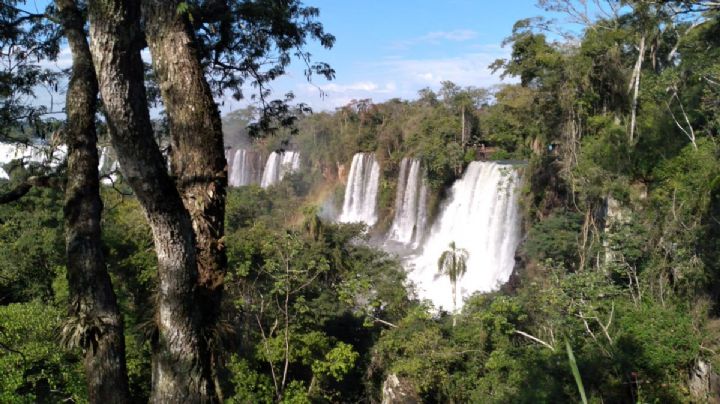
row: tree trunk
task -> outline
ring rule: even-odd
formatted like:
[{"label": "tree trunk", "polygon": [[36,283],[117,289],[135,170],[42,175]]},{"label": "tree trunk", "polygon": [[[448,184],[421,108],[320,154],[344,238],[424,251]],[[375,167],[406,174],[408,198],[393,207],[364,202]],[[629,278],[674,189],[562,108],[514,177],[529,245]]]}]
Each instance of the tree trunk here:
[{"label": "tree trunk", "polygon": [[461,128],[462,126],[461,141],[461,145],[464,151],[465,147],[465,141],[466,143],[465,136],[465,106],[463,106],[462,109],[462,120],[461,124],[462,122]]},{"label": "tree trunk", "polygon": [[153,136],[144,86],[143,64],[140,55],[140,48],[143,43],[139,22],[140,12],[138,2],[125,0],[98,0],[89,2],[90,29],[92,54],[113,143],[123,174],[140,202],[152,230],[158,261],[157,321],[158,337],[153,346],[152,401],[157,403],[174,402],[209,402],[215,399],[212,381],[209,350],[201,332],[201,311],[196,302],[195,294],[198,275],[193,231],[190,217],[174,184],[166,170],[163,157]]},{"label": "tree trunk", "polygon": [[456,282],[452,282],[452,287],[453,307],[453,314],[452,312],[453,320],[452,324],[454,328],[456,326],[457,302],[456,295],[457,297],[456,290]]},{"label": "tree trunk", "polygon": [[147,40],[152,55],[153,67],[167,113],[172,144],[171,169],[178,182],[178,187],[185,206],[190,214],[196,238],[199,294],[199,306],[202,311],[203,328],[207,338],[212,338],[219,315],[227,260],[223,241],[227,175],[227,163],[225,157],[221,119],[198,56],[196,38],[185,16],[177,12],[179,1],[166,1],[151,0],[143,2],[143,12]]},{"label": "tree trunk", "polygon": [[639,89],[642,65],[645,51],[645,35],[643,35],[640,40],[638,52],[638,58],[635,65],[630,85],[632,86],[633,95],[631,107],[631,119],[629,133],[629,139],[631,143],[634,141],[637,109],[638,105]]},{"label": "tree trunk", "polygon": [[67,181],[64,208],[66,235],[67,275],[70,295],[69,316],[76,320],[75,327],[83,327],[81,345],[84,351],[84,363],[89,403],[126,403],[130,401],[125,356],[123,322],[102,252],[100,219],[102,210],[99,187],[97,138],[95,124],[97,105],[98,86],[84,29],[84,20],[73,0],[57,0],[56,4],[73,58],[72,73],[68,88],[66,102],[67,124],[64,130],[68,151]]}]

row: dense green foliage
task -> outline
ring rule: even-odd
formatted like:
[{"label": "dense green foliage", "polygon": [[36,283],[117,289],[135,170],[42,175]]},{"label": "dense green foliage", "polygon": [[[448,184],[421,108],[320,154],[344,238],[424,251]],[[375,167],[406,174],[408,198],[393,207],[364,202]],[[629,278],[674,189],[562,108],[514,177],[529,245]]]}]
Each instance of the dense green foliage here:
[{"label": "dense green foliage", "polygon": [[4,375],[0,379],[0,401],[9,403],[22,402],[57,402],[71,399],[76,402],[85,402],[84,379],[79,356],[76,352],[66,352],[58,348],[57,334],[61,324],[61,310],[38,301],[0,306],[0,330],[2,337],[2,346],[6,351],[0,358],[0,372]]},{"label": "dense green foliage", "polygon": [[[378,105],[361,99],[331,114],[318,114],[301,121],[300,135],[292,140],[314,166],[346,164],[355,151],[375,151],[386,179],[381,182],[381,230],[393,212],[394,183],[400,159],[410,154],[422,160],[433,188],[435,203],[468,162],[476,158],[515,158],[528,160],[525,179],[526,238],[519,251],[522,264],[510,286],[501,292],[468,300],[454,328],[449,317],[431,315],[424,306],[413,306],[397,328],[388,329],[376,345],[373,369],[396,374],[410,381],[426,400],[441,402],[550,402],[579,400],[578,388],[568,362],[565,341],[571,345],[590,402],[685,401],[690,395],[688,375],[698,360],[715,363],[717,296],[719,151],[717,147],[718,51],[716,10],[703,15],[671,12],[664,6],[629,2],[617,17],[585,22],[585,29],[569,43],[551,41],[546,21],[531,19],[518,22],[506,43],[513,46],[511,56],[492,65],[505,75],[519,77],[519,83],[484,92],[445,83],[438,93],[424,89],[415,101],[391,100]],[[567,12],[563,1],[545,1],[544,7]],[[639,73],[635,72],[641,38],[645,43]],[[480,145],[488,145],[489,155],[479,155]],[[461,136],[463,122],[468,127],[466,139]],[[638,98],[634,101],[633,87],[638,81]],[[703,22],[691,26],[691,17]]]},{"label": "dense green foliage", "polygon": [[[497,61],[492,67],[519,82],[491,89],[463,88],[446,81],[438,91],[421,90],[416,100],[355,101],[333,113],[323,112],[301,118],[296,137],[280,130],[278,136],[250,142],[243,130],[253,111],[240,111],[227,119],[228,144],[250,144],[264,151],[287,147],[299,148],[308,168],[265,190],[253,185],[228,192],[225,241],[229,260],[221,325],[209,340],[222,347],[224,370],[218,379],[227,402],[380,402],[382,384],[391,373],[409,385],[427,402],[579,402],[581,390],[590,402],[703,402],[707,393],[692,391],[689,376],[700,360],[719,369],[720,233],[720,151],[716,142],[720,125],[720,21],[717,10],[687,13],[680,1],[676,15],[660,3],[626,2],[619,16],[585,22],[584,29],[571,41],[553,41],[548,21],[518,21],[506,43],[512,47],[510,59]],[[421,159],[432,189],[431,210],[435,213],[449,186],[474,159],[526,159],[523,181],[524,236],[513,279],[499,291],[468,297],[459,313],[438,312],[426,302],[416,300],[398,260],[374,247],[370,238],[385,231],[392,217],[400,160],[407,155]],[[65,302],[61,192],[37,187],[22,199],[0,207],[0,402],[85,400],[79,352],[59,347]],[[129,377],[134,400],[147,401],[150,383],[150,341],[155,337],[154,316],[156,261],[150,232],[136,201],[108,187],[104,191],[103,237],[108,264],[125,318]],[[353,153],[375,152],[383,170],[379,199],[381,223],[368,233],[361,225],[331,224],[317,205],[342,201],[341,175],[346,175]],[[645,42],[636,105],[632,96],[641,39]],[[542,1],[542,5],[559,11],[563,1]]]},{"label": "dense green foliage", "polygon": [[[230,370],[235,369],[233,376],[235,401],[270,402],[275,397],[283,397],[287,401],[300,400],[301,396],[314,401],[360,398],[364,393],[364,385],[355,381],[363,379],[364,371],[371,359],[370,348],[384,326],[375,320],[394,322],[404,315],[408,302],[403,286],[404,274],[397,262],[361,242],[362,227],[355,225],[336,225],[324,223],[317,218],[315,209],[306,209],[302,223],[296,229],[284,229],[272,224],[284,219],[271,213],[281,214],[282,210],[260,208],[238,220],[229,218],[227,235],[230,261],[230,276],[226,284],[229,309],[240,322],[233,322],[225,342],[234,347]],[[266,191],[252,186],[229,193],[229,206],[260,206],[268,203]],[[274,200],[292,199],[297,196],[287,194]],[[282,192],[277,188],[269,192]]]},{"label": "dense green foliage", "polygon": [[0,239],[3,247],[0,251],[0,302],[4,304],[26,302],[36,299],[47,301],[53,298],[52,283],[64,265],[64,242],[62,230],[62,212],[58,208],[63,196],[54,190],[36,189],[12,206],[0,206],[2,221],[0,225]]}]

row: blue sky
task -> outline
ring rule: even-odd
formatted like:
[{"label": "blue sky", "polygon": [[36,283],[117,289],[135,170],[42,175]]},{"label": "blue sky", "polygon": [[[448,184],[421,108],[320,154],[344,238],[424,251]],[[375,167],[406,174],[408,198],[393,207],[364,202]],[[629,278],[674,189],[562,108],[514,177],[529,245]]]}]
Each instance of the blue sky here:
[{"label": "blue sky", "polygon": [[[417,91],[424,87],[439,88],[440,81],[449,80],[464,86],[490,86],[500,82],[500,78],[491,74],[487,66],[495,59],[508,56],[509,49],[500,47],[502,40],[510,34],[513,24],[520,19],[544,14],[535,4],[535,0],[381,0],[349,1],[345,0],[306,0],[306,4],[320,8],[320,20],[328,31],[337,37],[336,45],[329,52],[314,44],[309,48],[317,60],[329,62],[336,69],[336,79],[330,83],[318,77],[310,84],[305,81],[300,65],[296,63],[290,70],[290,74],[271,85],[278,97],[291,89],[296,95],[296,100],[309,104],[316,110],[331,110],[353,99],[370,98],[377,102],[396,97],[411,99],[416,97]],[[221,110],[228,112],[245,104],[232,101],[229,96]],[[315,85],[325,90],[326,97],[322,100]]]},{"label": "blue sky", "polygon": [[[336,45],[329,51],[313,42],[308,47],[316,60],[329,62],[336,71],[336,79],[330,82],[318,77],[308,84],[302,72],[302,65],[296,62],[290,67],[288,75],[271,84],[275,96],[282,97],[287,91],[294,91],[297,101],[307,103],[315,110],[332,110],[354,99],[370,98],[377,103],[394,97],[413,99],[421,88],[438,89],[442,80],[449,80],[463,86],[490,87],[501,82],[499,76],[491,74],[487,66],[496,59],[509,56],[509,49],[501,47],[502,40],[510,34],[516,20],[545,14],[535,4],[535,0],[305,0],[305,4],[320,8],[320,20],[328,31],[336,36]],[[235,101],[229,96],[222,100],[221,111],[224,114],[247,105],[247,101]],[[70,51],[65,47],[54,66],[66,67],[70,65]],[[46,104],[50,103],[50,94],[39,88],[37,101]],[[64,96],[55,94],[52,110],[62,110]],[[47,4],[46,0],[29,1],[27,7],[41,9]],[[322,99],[318,86],[326,94]],[[143,56],[150,58],[147,49]]]}]

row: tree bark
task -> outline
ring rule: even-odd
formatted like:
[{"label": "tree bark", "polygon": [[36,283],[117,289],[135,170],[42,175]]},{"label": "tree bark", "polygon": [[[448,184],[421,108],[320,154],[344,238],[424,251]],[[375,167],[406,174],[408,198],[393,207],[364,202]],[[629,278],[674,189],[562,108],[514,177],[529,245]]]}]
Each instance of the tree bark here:
[{"label": "tree bark", "polygon": [[629,139],[631,143],[634,141],[635,133],[637,109],[638,105],[639,90],[642,66],[645,50],[645,35],[643,35],[640,40],[638,52],[638,58],[635,65],[630,85],[632,89],[633,93],[631,108],[631,119],[629,131]]},{"label": "tree bark", "polygon": [[95,117],[97,106],[98,87],[89,47],[84,30],[84,20],[73,0],[56,0],[57,8],[73,58],[72,73],[68,88],[66,102],[67,123],[64,132],[68,153],[67,180],[64,209],[66,237],[67,275],[70,295],[69,314],[76,321],[75,326],[83,327],[81,345],[84,351],[84,363],[89,403],[130,403],[125,355],[124,330],[123,320],[106,266],[101,243],[101,221],[102,203],[99,192],[98,157]]},{"label": "tree bark", "polygon": [[13,202],[18,200],[25,196],[32,188],[32,184],[28,182],[22,182],[13,188],[9,191],[0,195],[0,204],[5,204]]},{"label": "tree bark", "polygon": [[464,151],[466,142],[465,137],[465,106],[462,106],[462,114],[461,112],[462,120],[461,124],[462,123],[461,127],[462,127],[461,141],[461,145]]},{"label": "tree bark", "polygon": [[58,176],[52,175],[34,176],[29,177],[24,181],[18,184],[8,191],[6,193],[0,194],[0,204],[6,204],[14,202],[22,198],[34,187],[39,187],[60,189],[65,186],[62,179]]},{"label": "tree bark", "polygon": [[153,136],[144,86],[143,65],[140,55],[140,48],[143,42],[139,21],[139,2],[127,0],[98,0],[89,2],[91,49],[112,140],[123,174],[140,202],[152,230],[158,261],[157,321],[158,337],[153,346],[152,401],[157,403],[176,402],[212,402],[216,398],[212,382],[209,350],[201,332],[201,311],[196,302],[196,284],[198,277],[194,238],[191,220],[178,191],[166,170],[163,157]]},{"label": "tree bark", "polygon": [[452,326],[455,327],[456,325],[457,305],[456,283],[457,282],[452,282],[452,286],[453,306],[453,314],[452,312],[453,319]]},{"label": "tree bark", "polygon": [[[203,330],[205,336],[212,341],[220,313],[224,277],[227,265],[227,259],[223,240],[227,177],[227,163],[225,158],[222,126],[219,112],[206,79],[197,50],[197,41],[186,16],[178,13],[179,0],[169,1],[149,0],[142,3],[146,37],[152,56],[153,67],[168,117],[171,141],[171,168],[185,206],[191,216],[197,252],[199,306],[202,312]],[[218,370],[217,350],[213,350],[213,369]],[[220,393],[218,385],[215,392]]]}]

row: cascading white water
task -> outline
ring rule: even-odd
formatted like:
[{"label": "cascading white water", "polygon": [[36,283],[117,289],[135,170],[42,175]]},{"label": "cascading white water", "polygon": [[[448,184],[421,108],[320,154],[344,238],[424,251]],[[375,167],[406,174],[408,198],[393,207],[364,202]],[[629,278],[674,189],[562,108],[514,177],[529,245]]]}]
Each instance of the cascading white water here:
[{"label": "cascading white water", "polygon": [[228,180],[228,184],[235,187],[244,186],[260,182],[260,172],[259,168],[261,164],[260,155],[255,152],[243,149],[231,150],[226,151],[226,157],[229,169]]},{"label": "cascading white water", "polygon": [[514,267],[514,254],[520,240],[520,225],[519,208],[517,204],[519,177],[517,168],[509,165],[492,162],[472,162],[462,178],[453,185],[448,199],[434,225],[419,256],[408,259],[409,278],[417,285],[419,297],[430,299],[436,307],[450,310],[453,306],[451,284],[446,276],[438,276],[438,260],[442,253],[449,249],[449,244],[454,241],[457,247],[468,251],[467,272],[458,282],[458,308],[462,306],[462,299],[477,291],[486,292],[497,288],[508,280]]},{"label": "cascading white water", "polygon": [[[121,178],[120,167],[117,157],[110,146],[102,146],[99,151],[99,160],[98,169],[102,185],[103,184],[108,185],[112,185],[118,182]],[[169,169],[169,163],[168,165],[168,171]]]},{"label": "cascading white water", "polygon": [[374,225],[377,220],[377,213],[376,211],[380,172],[380,167],[375,158],[374,153],[356,153],[353,158],[346,187],[342,212],[339,218],[339,222],[363,222],[370,226]]},{"label": "cascading white water", "polygon": [[107,185],[111,184],[115,181],[117,176],[115,172],[118,166],[117,161],[112,161],[109,155],[109,146],[104,146],[99,149],[99,153],[98,172],[101,178],[101,182]]},{"label": "cascading white water", "polygon": [[286,174],[298,171],[300,167],[300,156],[298,152],[293,151],[277,152],[273,151],[269,156],[263,172],[261,183],[261,187],[266,188],[282,180]]},{"label": "cascading white water", "polygon": [[401,162],[396,198],[394,219],[387,237],[390,241],[414,248],[418,247],[423,237],[427,219],[427,184],[424,177],[419,159],[403,158]]},{"label": "cascading white water", "polygon": [[234,157],[236,153],[236,151],[230,148],[226,148],[228,149],[225,149],[225,155],[228,172],[228,185],[230,185],[233,171]]},{"label": "cascading white water", "polygon": [[99,153],[98,170],[101,176],[104,171],[105,165],[108,160],[108,148],[109,147],[105,146],[100,148]]},{"label": "cascading white water", "polygon": [[[39,142],[29,144],[0,143],[0,166],[6,164],[14,160],[22,160],[25,164],[30,163],[48,167],[52,169],[57,168],[60,163],[66,158],[68,148],[64,145],[60,145],[55,147]],[[8,179],[8,174],[1,166],[0,169],[0,178]]]},{"label": "cascading white water", "polygon": [[15,145],[4,143],[0,143],[0,179],[9,179],[9,176],[2,166],[3,165],[8,163],[15,158],[15,152],[16,148]]}]

